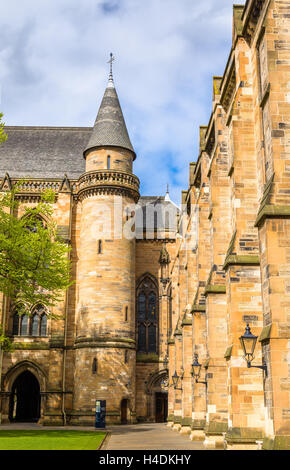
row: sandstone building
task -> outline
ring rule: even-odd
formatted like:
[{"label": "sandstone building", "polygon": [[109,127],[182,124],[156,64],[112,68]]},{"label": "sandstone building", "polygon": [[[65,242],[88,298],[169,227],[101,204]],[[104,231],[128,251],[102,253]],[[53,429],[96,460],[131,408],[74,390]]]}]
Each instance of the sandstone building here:
[{"label": "sandstone building", "polygon": [[[17,308],[4,298],[1,304],[2,324],[14,343],[14,353],[1,353],[1,421],[35,419],[44,424],[94,424],[96,400],[107,400],[107,423],[134,423],[138,421],[167,421],[169,426],[195,440],[203,440],[205,448],[250,449],[290,449],[290,327],[290,0],[247,0],[245,5],[234,6],[232,46],[224,75],[213,77],[213,109],[208,125],[200,127],[200,142],[198,160],[190,165],[188,189],[182,192],[182,208],[179,212],[167,193],[165,197],[139,197],[139,179],[132,172],[136,155],[128,134],[111,74],[94,128],[61,128],[7,127],[8,140],[0,149],[0,191],[8,190],[18,179],[29,176],[21,187],[19,217],[25,205],[33,205],[45,187],[53,188],[57,194],[54,216],[64,239],[71,244],[74,284],[54,312],[63,316],[61,320],[53,320],[41,305],[31,306],[31,316],[17,317]],[[257,339],[254,355],[247,364],[239,337],[244,336],[247,325]],[[202,366],[197,378],[193,364]],[[34,397],[33,405],[26,395]]]}]

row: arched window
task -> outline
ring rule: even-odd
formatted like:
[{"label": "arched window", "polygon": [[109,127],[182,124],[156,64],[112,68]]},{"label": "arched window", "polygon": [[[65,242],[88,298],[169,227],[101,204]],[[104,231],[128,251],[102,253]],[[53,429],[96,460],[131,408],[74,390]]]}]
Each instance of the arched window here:
[{"label": "arched window", "polygon": [[31,324],[31,335],[34,336],[46,336],[47,334],[47,315],[45,310],[43,306],[42,305],[38,305],[33,309],[32,313]]},{"label": "arched window", "polygon": [[47,336],[47,317],[46,313],[44,313],[41,315],[40,324],[40,336]]},{"label": "arched window", "polygon": [[25,225],[28,230],[35,233],[38,231],[38,227],[40,226],[45,227],[45,225],[44,221],[40,215],[36,215],[35,217],[34,215],[34,220],[29,220],[29,216],[26,221]]},{"label": "arched window", "polygon": [[13,325],[12,334],[15,335],[19,335],[19,324],[20,318],[17,312],[18,311],[16,311],[13,316]]},{"label": "arched window", "polygon": [[31,335],[34,336],[39,336],[39,332],[40,318],[38,314],[36,313],[32,316],[31,323]]},{"label": "arched window", "polygon": [[26,310],[26,309],[23,304],[17,304],[14,310],[13,316],[12,329],[12,334],[16,336],[19,335],[27,335],[29,334],[29,330],[28,326],[29,324],[29,320],[28,316],[24,314]]},{"label": "arched window", "polygon": [[157,283],[147,275],[140,284],[137,290],[137,323],[138,345],[138,352],[149,353],[157,353],[158,349],[158,294]]},{"label": "arched window", "polygon": [[20,325],[20,335],[23,336],[27,336],[29,333],[28,328],[28,324],[29,318],[28,320],[28,315],[23,315],[21,316]]}]

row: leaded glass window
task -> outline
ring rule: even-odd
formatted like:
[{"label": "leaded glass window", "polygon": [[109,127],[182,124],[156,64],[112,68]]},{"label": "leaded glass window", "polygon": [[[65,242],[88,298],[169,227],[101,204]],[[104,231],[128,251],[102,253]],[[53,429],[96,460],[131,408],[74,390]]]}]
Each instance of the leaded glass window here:
[{"label": "leaded glass window", "polygon": [[157,353],[158,347],[158,294],[157,283],[156,283],[148,276],[143,279],[137,290],[137,330],[138,352],[149,353]]}]

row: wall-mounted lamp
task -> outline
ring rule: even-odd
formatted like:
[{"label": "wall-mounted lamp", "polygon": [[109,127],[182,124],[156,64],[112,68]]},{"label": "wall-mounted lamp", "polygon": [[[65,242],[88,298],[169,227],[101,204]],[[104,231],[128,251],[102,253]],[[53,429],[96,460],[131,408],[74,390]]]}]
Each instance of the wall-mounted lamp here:
[{"label": "wall-mounted lamp", "polygon": [[247,363],[247,367],[250,368],[258,368],[264,370],[267,376],[267,366],[265,362],[264,361],[262,365],[256,366],[254,366],[250,363],[253,361],[254,357],[254,353],[258,337],[252,334],[250,328],[248,323],[244,334],[244,335],[239,338],[244,352],[244,357]]},{"label": "wall-mounted lamp", "polygon": [[[178,390],[182,391],[183,390],[182,387],[182,382],[181,384],[181,388],[179,388],[177,387],[179,382],[180,378],[177,374],[176,370],[174,374],[172,377],[172,379],[174,390]],[[182,381],[182,377],[183,377],[182,375],[181,379]]]},{"label": "wall-mounted lamp", "polygon": [[194,361],[192,365],[192,369],[191,374],[195,380],[196,383],[199,383],[207,385],[207,380],[203,381],[201,381],[199,380],[201,372],[202,365],[199,363],[198,359],[198,355],[199,354],[195,353],[195,357]]}]

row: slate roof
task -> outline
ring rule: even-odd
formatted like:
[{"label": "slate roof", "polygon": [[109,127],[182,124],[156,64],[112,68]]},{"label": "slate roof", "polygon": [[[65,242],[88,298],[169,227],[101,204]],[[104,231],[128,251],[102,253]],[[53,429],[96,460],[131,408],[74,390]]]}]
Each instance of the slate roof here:
[{"label": "slate roof", "polygon": [[133,152],[135,159],[136,155],[130,140],[124,118],[117,93],[115,88],[113,82],[109,82],[104,95],[94,126],[91,136],[85,151],[95,148],[107,146],[115,146],[127,149]]},{"label": "slate roof", "polygon": [[85,172],[85,160],[83,157],[83,152],[92,132],[92,127],[26,127],[18,126],[5,128],[8,138],[4,144],[0,146],[0,177],[7,173],[12,177],[54,178],[63,178],[65,172],[70,179],[78,179],[81,174]]}]

